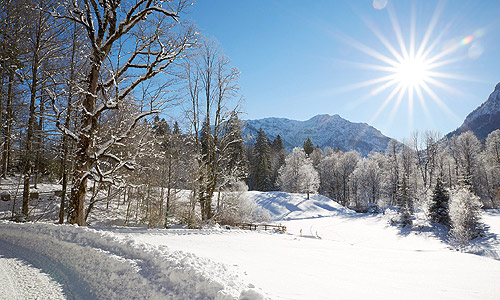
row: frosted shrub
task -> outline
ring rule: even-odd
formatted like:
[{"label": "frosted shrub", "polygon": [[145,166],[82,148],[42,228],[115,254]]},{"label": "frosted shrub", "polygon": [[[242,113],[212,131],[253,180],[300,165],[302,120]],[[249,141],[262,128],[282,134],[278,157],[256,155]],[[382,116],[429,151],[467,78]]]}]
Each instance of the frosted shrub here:
[{"label": "frosted shrub", "polygon": [[469,241],[478,236],[479,230],[478,222],[480,218],[481,203],[478,196],[471,192],[467,186],[460,186],[451,190],[450,196],[449,213],[451,221],[451,228],[450,233],[457,243],[461,246],[467,245]]},{"label": "frosted shrub", "polygon": [[318,173],[314,168],[310,159],[306,157],[304,150],[297,147],[293,149],[293,153],[285,159],[285,164],[280,168],[278,180],[278,184],[282,191],[296,193],[307,193],[307,197],[309,200],[309,194],[317,191],[319,187],[319,177]]},{"label": "frosted shrub", "polygon": [[246,193],[248,189],[247,185],[244,182],[232,180],[230,185],[227,186],[224,192],[222,192],[219,204],[219,213],[218,211],[219,218],[222,224],[227,224],[234,225],[240,223],[264,222],[270,220],[269,214],[264,212],[253,200],[248,197]]}]

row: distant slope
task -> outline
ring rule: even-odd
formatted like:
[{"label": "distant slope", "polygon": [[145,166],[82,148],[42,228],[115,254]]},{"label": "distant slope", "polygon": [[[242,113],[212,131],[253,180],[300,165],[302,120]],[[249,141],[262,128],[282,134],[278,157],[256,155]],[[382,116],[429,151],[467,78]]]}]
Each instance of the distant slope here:
[{"label": "distant slope", "polygon": [[337,115],[332,115],[325,114],[316,116],[306,121],[300,121],[283,118],[268,118],[253,120],[244,120],[245,126],[243,132],[243,136],[254,138],[261,127],[270,139],[274,139],[278,134],[281,136],[286,149],[291,150],[295,147],[301,147],[306,139],[310,138],[314,145],[318,145],[323,149],[328,146],[335,149],[338,147],[343,151],[356,150],[365,156],[372,150],[381,152],[386,150],[388,144],[391,138],[384,136],[380,131],[365,123],[354,123],[344,119]]},{"label": "distant slope", "polygon": [[467,116],[463,124],[457,129],[447,134],[447,137],[451,137],[454,135],[458,135],[464,132],[471,130],[480,140],[484,140],[488,134],[497,129],[500,129],[500,83],[498,83],[493,91],[488,98],[487,101],[482,104]]},{"label": "distant slope", "polygon": [[355,212],[344,207],[327,197],[317,194],[311,194],[308,200],[305,194],[278,192],[266,192],[250,191],[246,193],[256,202],[256,204],[260,207],[269,212],[273,221],[279,221],[296,220],[332,216],[341,214],[346,215],[356,214]]}]

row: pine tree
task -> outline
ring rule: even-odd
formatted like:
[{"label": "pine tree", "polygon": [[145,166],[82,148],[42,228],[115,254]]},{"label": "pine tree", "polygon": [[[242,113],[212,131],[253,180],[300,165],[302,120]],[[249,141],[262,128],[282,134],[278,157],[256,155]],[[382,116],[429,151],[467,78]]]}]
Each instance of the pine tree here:
[{"label": "pine tree", "polygon": [[445,225],[450,225],[449,208],[449,196],[443,185],[441,177],[438,177],[433,193],[431,201],[429,208],[429,217],[431,221],[435,223],[439,223]]},{"label": "pine tree", "polygon": [[280,137],[279,133],[273,141],[271,145],[271,149],[275,152],[279,152],[283,150],[284,149],[284,145],[281,136]]},{"label": "pine tree", "polygon": [[177,121],[175,121],[172,132],[173,134],[178,136],[181,135],[181,131],[179,127],[179,125]]},{"label": "pine tree", "polygon": [[258,129],[256,141],[254,146],[254,150],[253,175],[253,189],[261,191],[267,191],[271,189],[271,175],[270,148],[269,141],[265,133],[262,129]]},{"label": "pine tree", "polygon": [[303,146],[304,151],[307,156],[308,157],[314,150],[314,146],[309,137],[304,143]]}]

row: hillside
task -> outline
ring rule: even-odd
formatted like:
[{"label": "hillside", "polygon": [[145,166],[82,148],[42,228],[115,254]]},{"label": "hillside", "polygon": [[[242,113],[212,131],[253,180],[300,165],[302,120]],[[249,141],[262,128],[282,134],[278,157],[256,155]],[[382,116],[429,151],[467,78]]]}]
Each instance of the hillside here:
[{"label": "hillside", "polygon": [[337,115],[332,115],[324,114],[315,116],[307,121],[300,121],[283,118],[268,118],[253,120],[244,120],[245,125],[243,132],[243,136],[252,138],[256,136],[257,132],[261,127],[270,139],[275,138],[278,134],[281,136],[286,149],[290,151],[295,147],[301,147],[306,139],[310,138],[313,144],[317,145],[323,149],[326,147],[339,148],[344,151],[356,150],[365,156],[371,151],[385,151],[389,142],[391,139],[383,135],[380,131],[365,123],[354,123],[344,119]]}]

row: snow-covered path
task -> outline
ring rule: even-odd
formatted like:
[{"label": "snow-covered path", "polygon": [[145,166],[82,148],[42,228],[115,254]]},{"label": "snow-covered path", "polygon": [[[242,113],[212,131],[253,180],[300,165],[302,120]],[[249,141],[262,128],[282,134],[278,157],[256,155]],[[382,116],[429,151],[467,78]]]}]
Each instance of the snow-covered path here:
[{"label": "snow-covered path", "polygon": [[[113,233],[75,226],[38,223],[19,224],[7,222],[0,222],[0,255],[8,252],[9,260],[3,260],[0,271],[0,277],[6,282],[5,287],[0,287],[0,295],[13,295],[14,297],[26,288],[26,293],[31,293],[29,287],[13,277],[10,266],[19,265],[17,260],[10,260],[15,257],[27,262],[46,273],[35,276],[34,284],[36,291],[44,286],[41,281],[47,280],[48,275],[61,286],[65,296],[69,299],[215,299],[223,300],[236,299],[256,300],[264,298],[252,287],[245,284],[237,273],[227,269],[225,265],[188,253],[170,250],[166,247],[144,244],[122,236],[118,239]],[[55,296],[46,299],[57,299],[61,295],[60,288],[58,293],[51,287],[46,288],[53,290]],[[34,274],[34,267],[24,268],[25,274]],[[44,299],[43,294],[36,299]]]},{"label": "snow-covered path", "polygon": [[0,299],[21,300],[28,299],[51,300],[66,299],[63,293],[62,287],[49,276],[38,269],[31,266],[16,258],[8,258],[3,256],[3,253],[0,257]]}]

